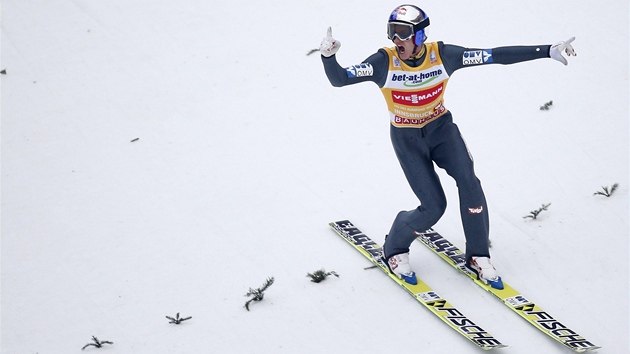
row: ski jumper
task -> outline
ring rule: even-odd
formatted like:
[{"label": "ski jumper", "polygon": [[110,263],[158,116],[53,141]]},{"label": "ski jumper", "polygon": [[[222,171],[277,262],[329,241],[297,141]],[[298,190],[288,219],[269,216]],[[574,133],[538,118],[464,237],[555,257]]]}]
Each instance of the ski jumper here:
[{"label": "ski jumper", "polygon": [[409,252],[409,247],[416,237],[415,231],[424,231],[435,225],[445,212],[448,203],[433,163],[443,169],[457,182],[460,213],[466,240],[466,258],[468,262],[472,256],[489,257],[489,223],[487,203],[480,181],[475,175],[473,159],[450,112],[444,105],[444,93],[450,76],[458,69],[489,64],[508,64],[549,57],[550,46],[513,46],[488,49],[473,49],[437,42],[425,43],[424,55],[416,59],[402,61],[398,56],[395,47],[380,49],[360,64],[345,68],[339,66],[335,55],[327,58],[322,56],[325,72],[332,85],[338,87],[369,81],[376,83],[381,90],[386,101],[390,120],[390,137],[394,150],[408,182],[420,202],[420,206],[413,210],[398,213],[386,238],[383,248],[386,259],[394,255]]}]

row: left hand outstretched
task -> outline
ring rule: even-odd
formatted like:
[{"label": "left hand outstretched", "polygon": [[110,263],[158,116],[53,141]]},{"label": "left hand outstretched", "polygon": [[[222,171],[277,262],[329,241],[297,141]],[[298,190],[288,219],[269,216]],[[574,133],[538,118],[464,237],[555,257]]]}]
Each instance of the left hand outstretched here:
[{"label": "left hand outstretched", "polygon": [[565,65],[568,65],[568,61],[561,53],[564,52],[569,56],[577,56],[575,51],[571,44],[575,39],[575,37],[571,37],[569,40],[563,41],[557,43],[551,46],[550,53],[550,57],[555,60],[559,61]]}]

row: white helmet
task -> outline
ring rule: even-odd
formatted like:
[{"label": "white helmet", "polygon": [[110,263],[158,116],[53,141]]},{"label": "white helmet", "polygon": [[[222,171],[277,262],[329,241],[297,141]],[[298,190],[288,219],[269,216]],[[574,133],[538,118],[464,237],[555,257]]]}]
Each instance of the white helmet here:
[{"label": "white helmet", "polygon": [[405,4],[397,7],[392,11],[389,17],[387,31],[389,40],[392,40],[397,37],[402,40],[407,40],[414,36],[415,36],[414,41],[417,46],[421,45],[426,39],[425,29],[430,23],[429,18],[423,10],[414,5]]}]

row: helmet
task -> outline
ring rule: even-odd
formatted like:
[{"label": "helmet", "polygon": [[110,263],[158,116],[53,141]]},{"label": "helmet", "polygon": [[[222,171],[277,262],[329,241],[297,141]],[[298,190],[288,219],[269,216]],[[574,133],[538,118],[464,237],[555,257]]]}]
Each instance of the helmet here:
[{"label": "helmet", "polygon": [[425,12],[417,6],[407,4],[396,7],[390,14],[388,22],[388,39],[393,40],[396,36],[402,40],[406,40],[415,35],[415,44],[419,46],[426,40],[425,29],[430,23],[429,19]]}]

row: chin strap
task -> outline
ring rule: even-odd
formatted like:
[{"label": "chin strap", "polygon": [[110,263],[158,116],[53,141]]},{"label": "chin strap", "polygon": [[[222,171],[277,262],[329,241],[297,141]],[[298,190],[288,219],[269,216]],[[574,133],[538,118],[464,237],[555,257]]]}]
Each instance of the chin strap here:
[{"label": "chin strap", "polygon": [[[420,50],[420,52],[410,57],[409,60],[414,60],[418,59],[423,56],[425,52],[424,47],[424,43],[422,43],[422,50]],[[415,53],[418,49],[421,46],[415,45],[414,48],[413,52]]]}]

